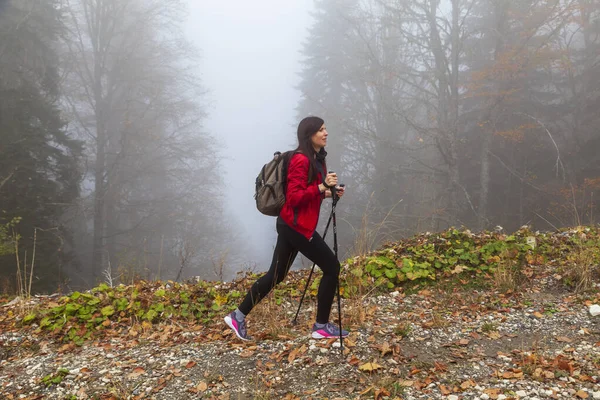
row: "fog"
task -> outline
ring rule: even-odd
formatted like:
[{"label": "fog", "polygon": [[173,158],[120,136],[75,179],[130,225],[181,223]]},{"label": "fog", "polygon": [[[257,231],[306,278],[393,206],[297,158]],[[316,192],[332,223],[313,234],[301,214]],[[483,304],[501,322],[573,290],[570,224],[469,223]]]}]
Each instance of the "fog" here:
[{"label": "fog", "polygon": [[[314,113],[324,119],[328,129],[327,166],[337,172],[348,189],[337,207],[339,259],[369,255],[385,244],[420,234],[455,229],[514,232],[524,227],[543,231],[598,223],[600,174],[600,0],[519,1],[473,0],[352,0],[241,1],[199,0],[0,0],[0,218],[0,293],[87,289],[101,282],[130,283],[140,279],[183,281],[193,277],[223,281],[248,268],[260,273],[268,268],[276,241],[275,219],[258,213],[253,196],[256,175],[274,153],[295,147],[298,120]],[[332,203],[326,199],[317,231],[322,232]],[[310,265],[300,256],[295,267]]]},{"label": "fog", "polygon": [[189,0],[189,13],[186,31],[190,38],[202,51],[200,71],[204,86],[208,89],[209,114],[205,122],[205,129],[214,135],[219,145],[219,150],[224,152],[221,189],[225,195],[226,212],[234,216],[243,239],[251,253],[244,254],[245,262],[256,263],[258,269],[264,270],[270,262],[276,237],[273,218],[259,214],[254,201],[254,181],[261,167],[278,150],[282,151],[293,148],[296,144],[297,108],[301,94],[297,89],[301,64],[301,47],[311,23],[310,12],[313,0],[279,1],[275,0],[235,1],[204,0],[200,2]]}]

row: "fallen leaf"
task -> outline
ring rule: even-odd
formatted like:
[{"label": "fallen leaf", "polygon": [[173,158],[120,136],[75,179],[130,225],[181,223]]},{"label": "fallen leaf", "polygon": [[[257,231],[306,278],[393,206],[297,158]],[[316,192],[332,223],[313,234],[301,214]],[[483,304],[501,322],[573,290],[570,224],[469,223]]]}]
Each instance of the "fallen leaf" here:
[{"label": "fallen leaf", "polygon": [[469,344],[471,342],[467,339],[461,339],[459,342],[460,345],[465,346]]},{"label": "fallen leaf", "polygon": [[390,392],[385,389],[386,388],[383,388],[376,390],[374,394],[374,400],[379,400],[384,397],[390,395]]},{"label": "fallen leaf", "polygon": [[590,395],[586,392],[582,390],[580,390],[576,393],[577,397],[578,397],[582,399],[587,399],[589,396]]},{"label": "fallen leaf", "polygon": [[494,340],[500,339],[501,335],[499,332],[490,332],[489,334],[488,332],[488,337]]},{"label": "fallen leaf", "polygon": [[500,394],[500,389],[494,388],[490,389],[484,389],[484,393],[488,395],[490,399],[494,400],[498,398]]},{"label": "fallen leaf", "polygon": [[452,390],[451,390],[444,385],[440,385],[439,388],[442,394],[446,396],[452,393]]},{"label": "fallen leaf", "polygon": [[475,382],[471,380],[468,380],[461,383],[460,387],[464,390],[465,390],[471,387],[475,387],[476,386]]},{"label": "fallen leaf", "polygon": [[208,386],[206,382],[202,381],[197,385],[197,389],[202,392],[206,391],[208,388]]},{"label": "fallen leaf", "polygon": [[435,371],[442,372],[446,372],[448,369],[447,365],[443,363],[435,361],[434,366]]},{"label": "fallen leaf", "polygon": [[555,339],[559,342],[563,342],[570,343],[573,341],[567,337],[563,336],[560,336]]},{"label": "fallen leaf", "polygon": [[571,374],[573,373],[574,369],[574,367],[572,363],[565,359],[559,356],[555,359],[554,364],[557,367],[562,370],[567,371]]},{"label": "fallen leaf", "polygon": [[536,311],[536,312],[533,313],[534,316],[539,319],[543,318],[543,314],[540,314],[542,313]]},{"label": "fallen leaf", "polygon": [[131,378],[136,378],[146,373],[145,369],[141,367],[137,367],[132,370],[132,372],[127,376]]},{"label": "fallen leaf", "polygon": [[356,356],[352,356],[352,358],[348,361],[349,363],[350,364],[354,366],[358,365],[360,362],[360,358],[359,360]]},{"label": "fallen leaf", "polygon": [[363,364],[359,368],[359,370],[364,371],[370,372],[375,371],[379,369],[383,369],[383,367],[376,363],[371,362]]},{"label": "fallen leaf", "polygon": [[371,386],[361,392],[360,393],[361,396],[366,394],[370,392],[370,391],[374,389],[374,388],[375,387]]},{"label": "fallen leaf", "polygon": [[383,358],[386,354],[391,353],[392,353],[392,349],[389,344],[390,343],[384,342],[382,346],[380,347],[381,355]]},{"label": "fallen leaf", "polygon": [[254,351],[252,350],[246,349],[248,350],[245,350],[240,353],[240,357],[245,358],[252,357],[250,356],[254,355]]},{"label": "fallen leaf", "polygon": [[480,335],[477,332],[473,331],[468,334],[473,338],[477,340],[478,339],[480,339]]},{"label": "fallen leaf", "polygon": [[463,265],[458,265],[450,272],[453,274],[459,274],[466,270],[467,267]]},{"label": "fallen leaf", "polygon": [[84,388],[83,387],[79,389],[77,393],[77,399],[81,399],[84,400],[88,398],[88,396]]},{"label": "fallen leaf", "polygon": [[555,376],[554,372],[550,371],[544,371],[544,374],[545,378],[550,379],[554,379],[555,377]]},{"label": "fallen leaf", "polygon": [[291,351],[288,356],[288,361],[291,365],[296,358],[298,353],[298,349],[295,349]]},{"label": "fallen leaf", "polygon": [[197,363],[193,361],[189,361],[186,365],[185,367],[188,369],[189,369],[195,366],[196,364]]}]

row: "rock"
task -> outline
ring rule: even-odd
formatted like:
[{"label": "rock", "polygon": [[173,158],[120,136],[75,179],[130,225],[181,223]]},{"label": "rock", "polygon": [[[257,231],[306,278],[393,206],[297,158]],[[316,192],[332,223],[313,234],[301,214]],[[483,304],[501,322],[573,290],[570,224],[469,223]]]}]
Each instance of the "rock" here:
[{"label": "rock", "polygon": [[600,391],[596,391],[598,392],[593,392],[592,394],[592,398],[595,399],[600,399]]},{"label": "rock", "polygon": [[594,304],[589,307],[589,311],[590,315],[594,317],[600,315],[600,305]]},{"label": "rock", "polygon": [[526,397],[527,396],[527,392],[523,390],[520,390],[516,392],[516,395],[520,398]]},{"label": "rock", "polygon": [[457,400],[459,399],[457,395],[449,395],[448,398],[448,400]]}]

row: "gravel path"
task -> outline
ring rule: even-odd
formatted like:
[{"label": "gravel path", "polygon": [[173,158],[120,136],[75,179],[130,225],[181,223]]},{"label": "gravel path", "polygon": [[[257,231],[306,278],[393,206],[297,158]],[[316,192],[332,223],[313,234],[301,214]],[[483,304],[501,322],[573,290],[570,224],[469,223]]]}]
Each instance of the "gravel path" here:
[{"label": "gravel path", "polygon": [[314,313],[314,305],[307,301],[299,327],[289,323],[298,303],[277,305],[279,322],[249,319],[249,329],[259,340],[242,343],[233,337],[223,324],[189,327],[164,324],[145,334],[124,334],[76,346],[56,342],[44,337],[18,331],[6,331],[0,334],[0,399],[166,399],[203,398],[210,399],[473,399],[600,399],[600,316],[591,317],[589,306],[600,302],[598,293],[586,299],[556,289],[556,282],[541,281],[539,287],[510,295],[474,291],[445,293],[432,289],[409,295],[397,292],[342,304],[352,334],[345,342],[344,356],[340,354],[339,340],[315,341],[308,337],[310,311]]}]

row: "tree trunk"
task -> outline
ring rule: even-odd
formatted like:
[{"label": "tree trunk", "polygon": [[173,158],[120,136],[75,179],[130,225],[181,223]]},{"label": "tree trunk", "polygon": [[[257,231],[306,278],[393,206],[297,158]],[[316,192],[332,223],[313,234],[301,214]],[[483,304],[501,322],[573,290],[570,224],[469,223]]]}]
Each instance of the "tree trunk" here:
[{"label": "tree trunk", "polygon": [[487,226],[487,214],[489,193],[490,173],[490,159],[489,154],[493,132],[488,132],[486,128],[482,132],[484,136],[483,139],[480,156],[481,160],[480,171],[480,191],[478,213],[478,230],[484,230]]},{"label": "tree trunk", "polygon": [[[489,153],[491,149],[491,144],[495,129],[496,111],[501,100],[496,96],[501,89],[498,82],[493,82],[493,86],[492,90],[496,95],[492,96],[492,100],[483,122],[484,127],[492,127],[482,129],[483,138],[480,157],[481,157],[480,176],[480,193],[478,213],[478,226],[479,230],[485,230],[488,224],[488,209],[490,174],[490,160]],[[506,18],[508,7],[508,1],[495,0],[494,5],[494,15],[496,18],[496,27],[493,32],[496,36],[493,64],[497,62],[500,54],[504,48],[504,43],[503,36],[506,30]],[[490,67],[495,68],[494,64]]]},{"label": "tree trunk", "polygon": [[94,283],[97,283],[100,272],[104,267],[104,237],[105,215],[105,186],[104,182],[105,168],[105,143],[106,139],[103,124],[98,121],[97,128],[97,143],[95,169],[95,184],[94,207],[93,249],[92,274]]},{"label": "tree trunk", "polygon": [[106,170],[106,153],[107,133],[105,120],[106,114],[102,80],[104,71],[103,64],[105,48],[102,32],[103,15],[102,11],[105,6],[102,0],[89,4],[84,3],[89,23],[88,27],[93,48],[94,65],[93,74],[93,90],[96,126],[96,146],[95,179],[94,212],[92,276],[95,284],[105,266],[105,253],[104,244],[106,211],[105,204],[106,186],[105,182]]}]

